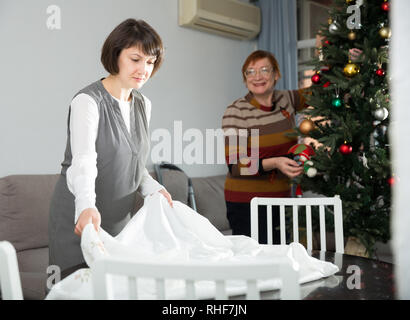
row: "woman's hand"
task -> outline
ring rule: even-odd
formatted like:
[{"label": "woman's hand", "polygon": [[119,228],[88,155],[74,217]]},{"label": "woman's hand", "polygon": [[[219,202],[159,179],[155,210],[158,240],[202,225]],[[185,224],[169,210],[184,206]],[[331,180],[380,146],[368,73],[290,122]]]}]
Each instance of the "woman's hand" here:
[{"label": "woman's hand", "polygon": [[74,231],[76,235],[81,236],[83,230],[87,224],[92,223],[94,226],[96,231],[99,232],[99,228],[101,223],[101,216],[98,210],[94,208],[88,208],[84,210],[83,210],[80,215],[77,221],[77,223]]},{"label": "woman's hand", "polygon": [[267,159],[264,160],[269,160],[268,167],[269,165],[270,169],[276,168],[278,169],[284,174],[290,178],[293,178],[303,173],[303,166],[297,165],[299,164],[295,161],[286,157],[277,157],[273,158]]},{"label": "woman's hand", "polygon": [[362,50],[355,48],[351,48],[353,49],[349,49],[349,59],[354,62],[359,60],[360,57],[363,52]]},{"label": "woman's hand", "polygon": [[162,189],[158,192],[160,193],[166,198],[172,208],[173,208],[173,203],[171,195],[165,190],[167,189]]}]

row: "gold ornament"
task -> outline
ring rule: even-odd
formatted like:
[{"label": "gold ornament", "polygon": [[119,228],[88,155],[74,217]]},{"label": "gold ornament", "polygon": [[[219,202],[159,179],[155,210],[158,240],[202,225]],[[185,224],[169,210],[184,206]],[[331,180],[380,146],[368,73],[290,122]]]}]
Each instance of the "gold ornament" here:
[{"label": "gold ornament", "polygon": [[328,23],[329,25],[332,24],[333,21],[332,18],[329,17],[328,19]]},{"label": "gold ornament", "polygon": [[348,39],[352,41],[356,39],[356,33],[354,31],[350,31],[348,35]]},{"label": "gold ornament", "polygon": [[349,63],[345,66],[343,71],[346,76],[351,77],[355,76],[356,75],[360,72],[360,70],[358,66],[356,64],[352,63],[349,60]]},{"label": "gold ornament", "polygon": [[388,27],[383,27],[379,30],[379,34],[383,39],[387,39],[391,37],[391,29]]},{"label": "gold ornament", "polygon": [[302,134],[307,135],[315,128],[315,125],[313,121],[309,119],[304,119],[300,124],[299,129]]},{"label": "gold ornament", "polygon": [[356,0],[346,0],[346,3],[349,4],[350,4]]}]

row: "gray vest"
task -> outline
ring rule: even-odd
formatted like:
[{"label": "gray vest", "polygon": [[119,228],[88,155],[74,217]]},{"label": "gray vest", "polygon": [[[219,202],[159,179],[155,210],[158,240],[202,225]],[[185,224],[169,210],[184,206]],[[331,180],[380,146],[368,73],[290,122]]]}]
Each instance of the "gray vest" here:
[{"label": "gray vest", "polygon": [[[132,90],[132,101],[130,111],[130,132],[128,132],[117,101],[107,92],[100,79],[78,92],[75,96],[81,93],[89,94],[97,103],[99,114],[98,132],[96,141],[97,163],[98,174],[95,182],[96,206],[101,215],[101,227],[113,236],[117,235],[129,220],[136,203],[136,191],[141,181],[149,151],[149,134],[145,108],[144,97],[136,90]],[[80,246],[80,237],[74,234],[74,220],[75,210],[74,197],[67,187],[66,174],[67,169],[71,166],[72,156],[70,141],[70,131],[69,127],[70,115],[69,111],[68,120],[67,143],[60,177],[56,185],[50,207],[49,230],[49,265],[58,265],[63,270],[84,262]]]}]

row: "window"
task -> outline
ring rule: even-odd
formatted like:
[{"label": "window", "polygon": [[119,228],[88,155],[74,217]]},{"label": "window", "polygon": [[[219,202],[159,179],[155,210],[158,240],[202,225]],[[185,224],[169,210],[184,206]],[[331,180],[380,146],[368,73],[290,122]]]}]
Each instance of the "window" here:
[{"label": "window", "polygon": [[301,88],[307,87],[311,85],[311,81],[310,79],[314,72],[312,66],[305,64],[312,59],[315,54],[315,49],[318,42],[317,33],[322,24],[327,24],[329,16],[328,12],[329,7],[332,3],[332,0],[297,0],[297,20],[298,28],[297,26],[298,42],[298,87]]},{"label": "window", "polygon": [[[322,25],[328,23],[329,13],[328,14],[329,7],[332,3],[332,0],[297,0],[297,25],[298,47],[298,88],[305,88],[311,86],[311,77],[314,73],[313,66],[308,64],[310,60],[314,57],[316,48],[319,42],[318,32]],[[311,138],[308,137],[299,139],[298,143],[313,144],[313,146],[318,146],[319,142]],[[298,114],[297,119],[298,126],[304,117],[303,118]]]}]

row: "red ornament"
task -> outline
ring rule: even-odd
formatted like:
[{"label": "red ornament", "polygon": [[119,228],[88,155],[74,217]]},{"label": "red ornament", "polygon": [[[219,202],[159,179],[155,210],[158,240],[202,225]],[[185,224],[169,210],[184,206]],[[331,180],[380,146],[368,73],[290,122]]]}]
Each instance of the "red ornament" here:
[{"label": "red ornament", "polygon": [[352,146],[351,146],[346,143],[342,144],[339,148],[339,150],[343,155],[347,155],[351,153],[352,151]]},{"label": "red ornament", "polygon": [[386,12],[388,12],[390,8],[390,3],[388,2],[383,2],[381,6],[381,9]]},{"label": "red ornament", "polygon": [[288,150],[288,154],[292,154],[293,156],[293,160],[297,161],[295,162],[300,162],[299,165],[303,164],[312,158],[310,157],[315,155],[315,153],[314,149],[310,146],[306,144],[296,144]]},{"label": "red ornament", "polygon": [[389,177],[387,181],[390,186],[393,186],[395,182],[395,181],[394,177],[390,177],[390,179]]},{"label": "red ornament", "polygon": [[320,75],[316,73],[316,74],[311,77],[311,79],[314,84],[318,84],[319,83],[321,79]]},{"label": "red ornament", "polygon": [[303,194],[300,184],[298,184],[295,192],[296,197],[300,197],[299,198],[303,197]]},{"label": "red ornament", "polygon": [[380,77],[383,77],[385,75],[385,71],[381,68],[380,68],[376,70],[376,74]]},{"label": "red ornament", "polygon": [[327,45],[331,45],[331,42],[329,40],[325,40],[324,43]]},{"label": "red ornament", "polygon": [[325,88],[330,86],[332,84],[330,83],[332,82],[328,81],[322,86]]}]

